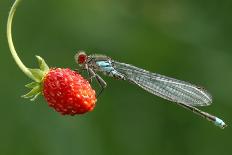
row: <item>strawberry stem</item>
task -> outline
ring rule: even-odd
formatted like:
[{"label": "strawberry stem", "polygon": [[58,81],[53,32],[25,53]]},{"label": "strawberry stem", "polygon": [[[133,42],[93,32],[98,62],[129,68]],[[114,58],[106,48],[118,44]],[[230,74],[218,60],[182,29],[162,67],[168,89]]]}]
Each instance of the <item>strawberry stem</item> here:
[{"label": "strawberry stem", "polygon": [[33,80],[35,80],[35,78],[31,72],[23,63],[19,57],[16,51],[13,43],[12,34],[12,23],[14,15],[15,12],[18,5],[21,1],[22,0],[16,0],[11,8],[11,10],[10,10],[7,22],[7,38],[10,50],[11,53],[15,61],[18,66],[22,71],[23,72],[30,78]]},{"label": "strawberry stem", "polygon": [[27,88],[31,89],[31,91],[25,95],[21,96],[24,98],[31,98],[32,101],[36,99],[39,94],[41,94],[42,90],[42,86],[43,80],[45,76],[49,70],[49,68],[44,60],[40,56],[36,56],[39,66],[39,68],[27,68],[23,63],[19,57],[16,51],[13,43],[12,34],[12,23],[15,12],[17,7],[21,1],[22,0],[15,0],[14,4],[13,5],[10,10],[7,22],[7,38],[10,50],[11,53],[13,58],[20,69],[30,78],[34,81],[36,81],[26,85]]}]

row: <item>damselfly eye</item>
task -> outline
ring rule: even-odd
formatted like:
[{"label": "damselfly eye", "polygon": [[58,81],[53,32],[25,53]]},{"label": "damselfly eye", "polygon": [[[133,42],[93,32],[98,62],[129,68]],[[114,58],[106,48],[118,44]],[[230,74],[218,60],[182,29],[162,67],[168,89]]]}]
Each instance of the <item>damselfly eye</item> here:
[{"label": "damselfly eye", "polygon": [[79,64],[84,64],[86,62],[87,58],[87,56],[85,52],[83,51],[78,52],[75,56],[75,61]]}]

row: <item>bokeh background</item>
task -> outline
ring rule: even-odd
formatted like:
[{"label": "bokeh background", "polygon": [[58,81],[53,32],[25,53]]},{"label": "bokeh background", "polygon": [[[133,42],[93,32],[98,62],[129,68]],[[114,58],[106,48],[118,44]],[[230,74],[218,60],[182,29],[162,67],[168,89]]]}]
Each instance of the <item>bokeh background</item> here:
[{"label": "bokeh background", "polygon": [[201,85],[208,89],[214,97],[214,102],[212,106],[200,108],[222,118],[228,123],[228,128],[222,130],[207,121],[176,105],[152,95],[125,81],[119,81],[103,76],[109,85],[98,101],[94,111],[80,116],[62,116],[49,107],[41,95],[34,103],[20,97],[28,91],[23,85],[30,81],[17,67],[10,54],[6,39],[6,23],[8,12],[14,0],[0,0],[0,64],[1,68],[0,85],[0,155],[110,155],[150,155],[157,154],[168,155],[172,154],[195,155],[232,155],[231,141],[232,137],[232,55],[232,18],[232,0],[179,0],[175,1],[167,0],[70,0],[63,1],[51,0],[23,0],[16,13],[13,30],[14,42],[20,56],[25,64],[29,67],[37,67],[34,55],[39,55],[46,59],[47,63],[51,66],[77,68],[73,58],[77,50],[86,50],[89,54],[96,53],[106,54],[116,60],[136,65],[145,69]]}]

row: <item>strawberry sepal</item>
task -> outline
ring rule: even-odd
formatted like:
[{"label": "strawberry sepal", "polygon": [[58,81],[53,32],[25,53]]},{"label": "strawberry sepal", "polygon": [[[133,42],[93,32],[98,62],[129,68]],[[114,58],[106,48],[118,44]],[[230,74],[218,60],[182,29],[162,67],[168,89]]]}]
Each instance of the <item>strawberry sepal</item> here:
[{"label": "strawberry sepal", "polygon": [[42,85],[44,77],[45,77],[49,70],[49,68],[45,61],[44,60],[44,59],[39,56],[36,56],[39,66],[39,70],[38,68],[32,69],[33,68],[28,68],[31,73],[33,76],[34,82],[29,83],[24,86],[30,89],[32,89],[26,94],[21,96],[21,97],[26,98],[30,98],[31,101],[33,101],[41,94],[42,90]]}]

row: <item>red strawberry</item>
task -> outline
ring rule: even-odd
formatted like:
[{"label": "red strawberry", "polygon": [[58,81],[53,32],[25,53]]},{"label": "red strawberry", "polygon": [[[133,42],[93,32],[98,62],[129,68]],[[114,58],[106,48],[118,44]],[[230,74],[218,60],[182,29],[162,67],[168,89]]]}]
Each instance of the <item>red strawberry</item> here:
[{"label": "red strawberry", "polygon": [[39,65],[39,69],[35,69],[27,68],[19,58],[14,46],[11,31],[12,33],[12,23],[13,17],[20,0],[16,0],[10,10],[7,22],[7,37],[10,50],[11,54],[12,54],[13,58],[20,69],[30,78],[35,82],[26,85],[26,87],[31,89],[31,91],[21,97],[27,98],[31,98],[31,100],[35,100],[38,95],[42,93],[49,104],[52,107],[57,111],[63,114],[70,115],[81,114],[93,110],[96,101],[95,92],[91,87],[87,80],[85,80],[82,76],[75,72],[69,69],[63,69],[59,68],[55,69],[54,68],[50,69],[42,58],[38,56],[36,56],[38,60]]},{"label": "red strawberry", "polygon": [[93,110],[96,101],[95,92],[91,87],[88,81],[86,80],[80,75],[73,71],[69,69],[65,69],[57,68],[55,69],[50,69],[48,73],[46,75],[43,81],[43,94],[49,105],[59,112],[66,115],[66,114],[71,115],[86,113],[87,112]]},{"label": "red strawberry", "polygon": [[50,107],[52,107],[57,111],[64,115],[69,115],[82,114],[93,110],[95,106],[97,100],[95,95],[95,91],[91,87],[88,81],[85,79],[78,73],[67,68],[66,69],[62,68],[53,68],[49,69],[45,62],[41,57],[37,56],[38,61],[39,63],[40,69],[29,69],[32,78],[35,82],[26,85],[26,87],[33,89],[29,93],[23,96],[25,98],[33,98],[30,100],[34,100],[41,92],[43,94]]}]

